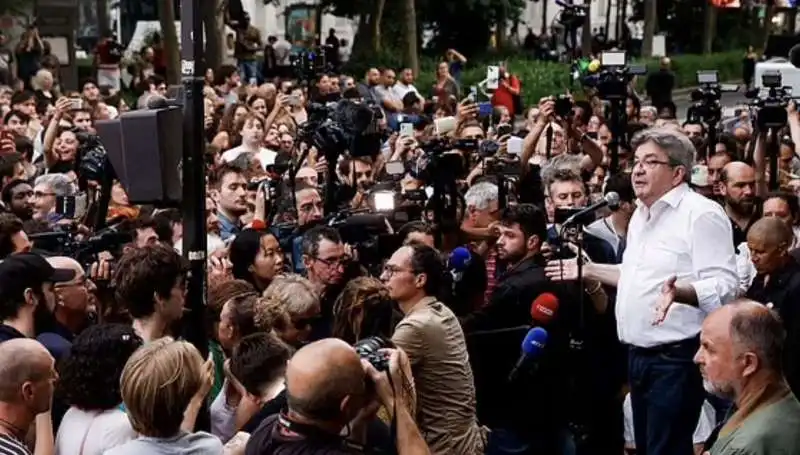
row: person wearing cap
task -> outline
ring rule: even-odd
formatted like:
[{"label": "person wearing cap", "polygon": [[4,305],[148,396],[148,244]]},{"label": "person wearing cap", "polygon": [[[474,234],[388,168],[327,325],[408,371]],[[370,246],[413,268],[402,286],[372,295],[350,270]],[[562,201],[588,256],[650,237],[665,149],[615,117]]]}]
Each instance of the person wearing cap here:
[{"label": "person wearing cap", "polygon": [[[54,303],[53,284],[68,282],[75,279],[76,274],[74,270],[53,267],[40,255],[33,253],[22,253],[10,256],[0,263],[0,320],[0,342],[18,338],[37,338],[36,323],[41,314],[37,307],[41,305],[49,306],[48,299]],[[69,348],[69,342],[60,337],[46,337],[39,340],[57,360]]]}]

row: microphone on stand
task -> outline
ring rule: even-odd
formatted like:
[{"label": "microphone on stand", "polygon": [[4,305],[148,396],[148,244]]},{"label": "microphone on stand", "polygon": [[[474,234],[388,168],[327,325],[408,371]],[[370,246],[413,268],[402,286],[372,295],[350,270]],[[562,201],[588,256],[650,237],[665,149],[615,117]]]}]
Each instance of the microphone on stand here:
[{"label": "microphone on stand", "polygon": [[607,193],[601,200],[573,214],[562,224],[565,225],[569,225],[574,224],[577,220],[586,215],[601,209],[607,206],[613,210],[616,210],[619,206],[620,202],[620,198],[617,193],[612,191]]}]

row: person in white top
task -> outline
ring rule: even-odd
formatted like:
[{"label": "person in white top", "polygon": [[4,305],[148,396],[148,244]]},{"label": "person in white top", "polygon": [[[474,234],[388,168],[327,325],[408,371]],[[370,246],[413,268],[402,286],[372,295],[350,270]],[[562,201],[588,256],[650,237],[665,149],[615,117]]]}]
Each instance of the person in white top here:
[{"label": "person in white top", "polygon": [[225,151],[222,155],[222,160],[227,163],[234,161],[240,155],[244,153],[249,153],[259,160],[260,165],[265,169],[269,165],[274,164],[277,153],[262,146],[265,135],[265,121],[260,115],[249,113],[244,117],[240,134],[242,138],[242,145]]},{"label": "person in white top", "polygon": [[[714,202],[690,190],[689,185],[695,148],[686,136],[669,128],[652,128],[635,135],[631,145],[636,154],[631,179],[638,202],[627,232],[627,245],[620,265],[586,264],[583,277],[617,287],[616,310],[618,334],[621,341],[629,345],[629,376],[637,450],[648,455],[693,454],[692,436],[704,397],[701,375],[691,360],[699,347],[699,334],[703,320],[711,312],[735,297],[738,281],[731,225],[722,208]],[[576,278],[576,265],[574,261],[551,261],[546,270],[551,279]]]},{"label": "person in white top", "polygon": [[63,397],[70,407],[63,418],[57,432],[55,446],[55,455],[101,455],[106,451],[123,444],[137,437],[123,406],[120,388],[120,380],[123,368],[130,357],[144,342],[128,324],[103,324],[89,327],[76,338],[60,369],[60,377],[57,386],[58,395]]},{"label": "person in white top", "polygon": [[422,98],[417,89],[413,84],[414,78],[413,70],[409,68],[406,68],[401,71],[400,77],[394,85],[391,90],[394,98],[401,100],[405,97],[406,94],[413,91]]}]

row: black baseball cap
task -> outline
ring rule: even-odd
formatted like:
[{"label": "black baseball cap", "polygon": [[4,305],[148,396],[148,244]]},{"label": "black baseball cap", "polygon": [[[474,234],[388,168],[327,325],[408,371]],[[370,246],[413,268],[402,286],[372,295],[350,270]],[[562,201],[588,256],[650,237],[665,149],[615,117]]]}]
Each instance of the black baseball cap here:
[{"label": "black baseball cap", "polygon": [[44,257],[35,253],[12,254],[0,263],[0,298],[21,295],[26,289],[40,287],[44,282],[56,283],[72,281],[77,273],[71,269],[54,268]]}]

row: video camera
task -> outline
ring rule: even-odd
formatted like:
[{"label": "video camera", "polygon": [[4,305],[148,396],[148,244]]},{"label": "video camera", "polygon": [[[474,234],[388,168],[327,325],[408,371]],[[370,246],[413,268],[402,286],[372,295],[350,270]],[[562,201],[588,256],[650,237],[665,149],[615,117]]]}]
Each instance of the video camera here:
[{"label": "video camera", "polygon": [[599,97],[604,100],[611,101],[623,101],[627,99],[629,93],[628,89],[633,78],[638,75],[644,75],[647,71],[645,65],[628,65],[625,51],[606,51],[601,54],[599,70],[597,74],[589,75],[582,80],[584,86],[596,89]]},{"label": "video camera", "polygon": [[720,100],[723,92],[736,92],[739,87],[720,84],[718,80],[718,72],[714,70],[703,70],[697,72],[697,78],[698,88],[691,92],[690,97],[693,104],[688,109],[687,117],[690,122],[702,122],[712,126],[716,125],[721,119],[722,114]]},{"label": "video camera", "polygon": [[331,59],[327,57],[328,48],[324,46],[314,50],[302,50],[296,53],[290,55],[290,64],[294,78],[303,81],[311,81],[328,72],[332,69],[328,63]]},{"label": "video camera", "polygon": [[358,103],[344,99],[337,102],[325,104],[311,103],[308,107],[308,120],[301,128],[298,135],[299,139],[312,145],[327,156],[329,153],[337,156],[345,151],[349,151],[350,155],[354,157],[373,156],[379,152],[385,136],[384,132],[380,129],[379,122],[383,118],[383,114],[379,106],[368,103]]},{"label": "video camera", "polygon": [[118,253],[122,246],[133,241],[133,235],[119,225],[109,227],[85,239],[80,239],[76,225],[60,225],[59,230],[29,235],[30,240],[35,248],[59,255],[71,257],[77,261],[88,271],[92,264],[96,259],[97,254],[106,250],[113,254]]},{"label": "video camera", "polygon": [[793,95],[791,87],[782,86],[782,75],[778,70],[766,71],[762,74],[762,83],[763,89],[759,90],[758,89],[752,90],[746,93],[747,97],[752,99],[751,106],[758,108],[756,119],[759,130],[765,131],[771,128],[781,128],[787,124],[788,116],[786,109],[789,103],[796,99]]}]

